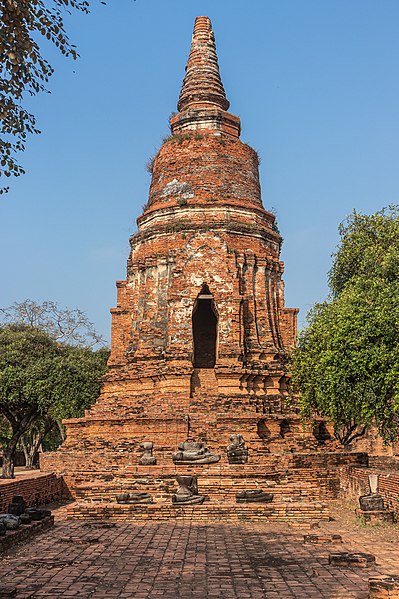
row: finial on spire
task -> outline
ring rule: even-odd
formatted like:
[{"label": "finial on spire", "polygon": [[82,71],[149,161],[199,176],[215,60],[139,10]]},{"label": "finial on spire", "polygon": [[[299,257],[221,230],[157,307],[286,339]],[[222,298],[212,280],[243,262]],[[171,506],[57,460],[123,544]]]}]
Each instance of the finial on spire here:
[{"label": "finial on spire", "polygon": [[186,72],[178,103],[178,110],[181,112],[193,107],[215,106],[228,111],[229,105],[220,76],[214,36],[210,19],[204,16],[198,16],[195,21],[190,54],[186,68]]}]

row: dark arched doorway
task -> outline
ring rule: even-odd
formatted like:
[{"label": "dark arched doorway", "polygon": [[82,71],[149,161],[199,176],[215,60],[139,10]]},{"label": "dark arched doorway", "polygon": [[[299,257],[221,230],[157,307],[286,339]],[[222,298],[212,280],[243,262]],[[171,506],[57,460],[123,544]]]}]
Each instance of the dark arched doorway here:
[{"label": "dark arched doorway", "polygon": [[194,352],[193,353],[193,362],[194,368],[214,368],[216,361],[217,329],[218,319],[213,297],[208,286],[204,284],[195,302],[192,317],[193,339]]}]

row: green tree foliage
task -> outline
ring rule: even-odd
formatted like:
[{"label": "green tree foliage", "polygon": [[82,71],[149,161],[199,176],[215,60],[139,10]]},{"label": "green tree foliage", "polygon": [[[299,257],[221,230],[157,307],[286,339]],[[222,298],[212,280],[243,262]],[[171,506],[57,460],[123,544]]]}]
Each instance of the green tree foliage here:
[{"label": "green tree foliage", "polygon": [[[1,65],[0,98],[0,177],[20,176],[24,171],[17,159],[18,153],[24,150],[28,134],[39,134],[35,117],[25,106],[26,95],[34,95],[45,90],[53,69],[44,57],[39,41],[43,39],[57,47],[64,56],[76,59],[78,55],[75,47],[69,40],[64,27],[64,15],[74,10],[89,13],[89,2],[82,0],[3,0],[0,4],[1,23],[0,28],[0,61]],[[8,190],[4,186],[0,193]]]},{"label": "green tree foliage", "polygon": [[79,416],[83,414],[84,409],[90,406],[98,395],[100,388],[100,379],[106,368],[107,351],[103,349],[94,352],[88,348],[75,347],[57,342],[45,332],[30,326],[22,325],[8,325],[0,328],[0,413],[8,420],[12,432],[11,437],[3,445],[3,477],[13,477],[13,460],[17,446],[22,436],[35,427],[41,435],[40,443],[44,436],[53,428],[50,424],[56,425],[56,420],[68,416]]},{"label": "green tree foliage", "polygon": [[365,215],[355,211],[339,227],[341,242],[336,252],[333,256],[333,263],[329,275],[329,283],[333,297],[338,297],[347,284],[353,284],[360,279],[370,281],[376,277],[387,282],[397,279],[399,274],[399,206],[390,206],[372,215]]},{"label": "green tree foliage", "polygon": [[375,423],[384,440],[390,442],[398,438],[399,427],[399,207],[389,207],[373,215],[363,215],[354,211],[340,227],[341,242],[335,254],[329,277],[331,296],[329,300],[315,306],[308,316],[309,325],[300,335],[297,349],[292,354],[293,387],[300,393],[299,400],[303,413],[308,419],[317,414],[334,422],[335,436],[345,445],[364,433],[371,424]]}]

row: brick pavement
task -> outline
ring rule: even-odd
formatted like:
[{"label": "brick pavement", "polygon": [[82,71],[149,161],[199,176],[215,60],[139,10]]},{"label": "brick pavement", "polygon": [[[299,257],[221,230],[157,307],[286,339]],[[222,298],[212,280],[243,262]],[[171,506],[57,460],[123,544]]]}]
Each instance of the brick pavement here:
[{"label": "brick pavement", "polygon": [[[0,589],[6,586],[17,587],[17,599],[72,597],[100,599],[105,598],[134,599],[275,599],[297,598],[304,599],[366,599],[368,577],[380,574],[399,572],[398,535],[339,525],[336,521],[312,533],[339,532],[344,542],[337,545],[312,545],[303,543],[304,531],[289,528],[287,524],[255,524],[244,522],[238,525],[211,524],[207,526],[180,523],[140,524],[115,523],[105,529],[100,522],[90,526],[88,522],[66,521],[61,518],[54,529],[37,537],[30,545],[17,548],[0,562]],[[369,568],[339,568],[328,565],[328,554],[333,550],[346,551],[364,551],[376,554],[377,566]]]}]

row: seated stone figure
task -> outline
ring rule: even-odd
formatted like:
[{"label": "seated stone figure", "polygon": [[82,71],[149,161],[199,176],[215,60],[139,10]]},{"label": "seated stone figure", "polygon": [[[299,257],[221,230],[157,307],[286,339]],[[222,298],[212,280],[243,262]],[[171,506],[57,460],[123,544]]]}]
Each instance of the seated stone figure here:
[{"label": "seated stone figure", "polygon": [[270,503],[273,499],[273,494],[263,492],[262,490],[244,490],[236,493],[236,503]]},{"label": "seated stone figure", "polygon": [[153,503],[152,497],[149,493],[145,492],[135,492],[131,493],[123,493],[116,496],[117,503],[122,504],[149,504]]},{"label": "seated stone figure", "polygon": [[176,506],[179,505],[186,505],[201,504],[205,501],[205,496],[198,495],[198,485],[196,476],[176,476],[176,479],[179,485],[179,488],[176,494],[172,495],[172,504]]},{"label": "seated stone figure", "polygon": [[143,454],[140,458],[139,463],[141,465],[155,465],[156,463],[156,458],[152,455],[153,443],[151,442],[143,442],[140,446],[143,451]]},{"label": "seated stone figure", "polygon": [[218,462],[220,459],[220,455],[211,454],[208,449],[204,447],[203,443],[193,442],[187,442],[179,443],[177,452],[172,455],[173,462],[177,464],[187,465],[194,464],[208,464]]},{"label": "seated stone figure", "polygon": [[227,447],[227,454],[228,460],[230,464],[245,464],[248,460],[248,450],[245,446],[244,438],[239,434],[235,434],[230,437],[231,444]]}]

